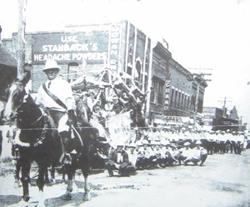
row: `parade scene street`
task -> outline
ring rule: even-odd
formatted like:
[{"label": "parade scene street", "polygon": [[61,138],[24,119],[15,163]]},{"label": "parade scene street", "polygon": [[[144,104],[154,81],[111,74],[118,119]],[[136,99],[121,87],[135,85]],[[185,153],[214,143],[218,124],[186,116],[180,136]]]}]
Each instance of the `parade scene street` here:
[{"label": "parade scene street", "polygon": [[[90,193],[92,197],[90,201],[83,201],[82,197],[84,192],[84,181],[83,176],[80,171],[77,171],[73,187],[73,193],[72,200],[68,201],[63,200],[61,197],[65,192],[67,185],[62,179],[62,172],[57,170],[54,183],[46,184],[44,191],[45,206],[117,206],[117,202],[121,206],[186,206],[207,206],[211,207],[220,206],[226,206],[230,207],[239,206],[245,207],[250,206],[249,194],[250,192],[250,179],[249,175],[250,165],[250,150],[246,148],[245,143],[237,153],[236,148],[230,149],[230,145],[226,145],[226,151],[219,151],[218,149],[212,148],[211,154],[207,157],[205,162],[201,167],[192,162],[187,164],[174,162],[169,166],[169,159],[162,162],[161,155],[156,160],[155,153],[151,153],[151,160],[149,155],[145,155],[150,159],[139,167],[135,172],[122,176],[119,172],[119,167],[114,170],[112,177],[106,168],[93,169],[89,179]],[[17,184],[15,180],[15,166],[12,162],[6,161],[1,163],[1,174],[0,179],[1,183],[0,200],[0,206],[15,206],[19,204],[22,197],[21,183]],[[33,163],[31,174],[32,180],[30,184],[30,199],[27,206],[36,206],[38,203],[39,192],[36,186],[36,181],[37,166]],[[6,157],[11,149],[11,143],[3,143],[6,147],[2,154]],[[138,145],[135,150],[139,153],[139,149]],[[189,140],[184,140],[185,144]],[[172,158],[166,156],[163,158]]]},{"label": "parade scene street", "polygon": [[[204,166],[179,166],[137,171],[137,174],[129,177],[120,177],[116,171],[114,177],[109,177],[108,172],[106,171],[90,175],[89,178],[92,199],[83,203],[82,198],[84,181],[82,175],[76,175],[76,185],[78,188],[74,189],[73,201],[64,201],[59,197],[65,192],[66,184],[61,183],[61,174],[56,175],[57,183],[52,186],[49,185],[45,186],[45,205],[49,207],[62,206],[117,206],[117,205],[126,207],[129,206],[168,206],[172,207],[177,206],[197,207],[195,206],[214,207],[220,206],[235,207],[237,206],[246,207],[250,206],[249,193],[250,195],[250,179],[249,175],[250,165],[250,150],[244,150],[241,155],[228,153],[224,154],[215,154],[208,156]],[[0,197],[0,206],[7,206],[11,205],[16,206],[17,202],[21,200],[22,195],[21,188],[14,188],[14,178],[13,174],[5,174],[0,177],[1,186]],[[28,206],[34,206],[38,203],[36,199],[38,192],[36,186],[31,186],[31,198]]]}]

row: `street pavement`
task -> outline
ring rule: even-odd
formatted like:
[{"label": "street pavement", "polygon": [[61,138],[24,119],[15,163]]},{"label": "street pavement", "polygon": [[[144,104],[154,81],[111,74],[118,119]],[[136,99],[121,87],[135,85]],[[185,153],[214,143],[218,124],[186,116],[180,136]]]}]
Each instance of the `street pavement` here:
[{"label": "street pavement", "polygon": [[[150,207],[154,206],[159,207],[215,207],[250,207],[250,150],[244,150],[242,155],[230,154],[232,153],[222,155],[220,154],[209,155],[204,166],[181,166],[167,167],[164,169],[158,169],[137,171],[137,174],[129,177],[118,177],[120,176],[108,177],[107,171],[89,176],[89,180],[92,198],[90,201],[82,201],[83,191],[83,177],[79,173],[76,177],[76,184],[72,201],[64,201],[59,197],[66,192],[66,185],[60,182],[61,175],[57,175],[57,179],[58,183],[52,186],[46,186],[44,190],[45,202],[46,206],[53,207],[61,206],[98,207],[111,207],[115,206],[124,207]],[[0,206],[17,205],[21,198],[22,192],[22,188],[14,188],[14,178],[12,173],[4,177],[0,176]],[[38,190],[36,186],[31,186],[30,192],[31,198],[29,202],[29,206],[36,206],[38,194]]]}]

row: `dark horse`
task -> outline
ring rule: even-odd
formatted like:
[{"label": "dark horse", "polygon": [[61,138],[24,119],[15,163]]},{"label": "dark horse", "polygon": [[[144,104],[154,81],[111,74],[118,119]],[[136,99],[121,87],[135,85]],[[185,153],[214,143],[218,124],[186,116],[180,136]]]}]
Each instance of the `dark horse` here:
[{"label": "dark horse", "polygon": [[[61,138],[55,130],[56,129],[50,116],[40,107],[36,105],[31,95],[27,95],[25,91],[25,85],[28,79],[24,78],[25,79],[13,82],[8,92],[8,99],[5,110],[5,117],[10,120],[16,121],[16,125],[19,130],[16,137],[20,153],[21,178],[23,189],[23,201],[26,202],[29,200],[29,184],[30,178],[29,176],[32,162],[35,161],[38,167],[38,175],[37,184],[40,194],[39,203],[38,205],[44,206],[43,190],[44,186],[44,180],[48,166],[50,166],[54,163],[59,162],[61,155],[64,155],[64,147]],[[66,173],[68,177],[68,184],[66,193],[61,198],[65,200],[70,200],[73,189],[73,181],[76,169],[81,169],[85,179],[84,194],[84,200],[89,200],[90,196],[87,179],[90,172],[91,160],[91,155],[94,155],[96,141],[98,136],[98,131],[87,123],[83,122],[80,119],[77,126],[73,127],[74,138],[71,139],[72,148],[75,153],[71,155],[72,160],[65,167]]]}]

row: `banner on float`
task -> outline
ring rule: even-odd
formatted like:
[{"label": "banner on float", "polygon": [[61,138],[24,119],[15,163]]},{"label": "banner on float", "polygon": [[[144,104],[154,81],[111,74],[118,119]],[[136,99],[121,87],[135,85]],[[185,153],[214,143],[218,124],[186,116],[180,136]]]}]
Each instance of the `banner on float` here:
[{"label": "banner on float", "polygon": [[110,139],[115,142],[118,143],[123,143],[127,142],[130,138],[130,134],[131,126],[130,127],[131,121],[130,116],[130,112],[124,112],[126,113],[116,115],[112,117],[107,121],[110,134]]}]

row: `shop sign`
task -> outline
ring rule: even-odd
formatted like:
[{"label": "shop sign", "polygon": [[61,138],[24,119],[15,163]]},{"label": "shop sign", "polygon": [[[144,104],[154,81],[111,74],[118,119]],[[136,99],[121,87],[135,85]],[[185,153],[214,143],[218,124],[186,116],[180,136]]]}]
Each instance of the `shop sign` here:
[{"label": "shop sign", "polygon": [[109,65],[110,69],[114,72],[118,72],[119,63],[119,59],[120,43],[120,30],[121,28],[119,24],[116,24],[111,26],[110,35],[109,56],[108,61],[109,59]]},{"label": "shop sign", "polygon": [[169,102],[170,88],[170,80],[167,80],[166,83],[166,88],[165,99],[164,110],[168,110],[169,106]]}]

